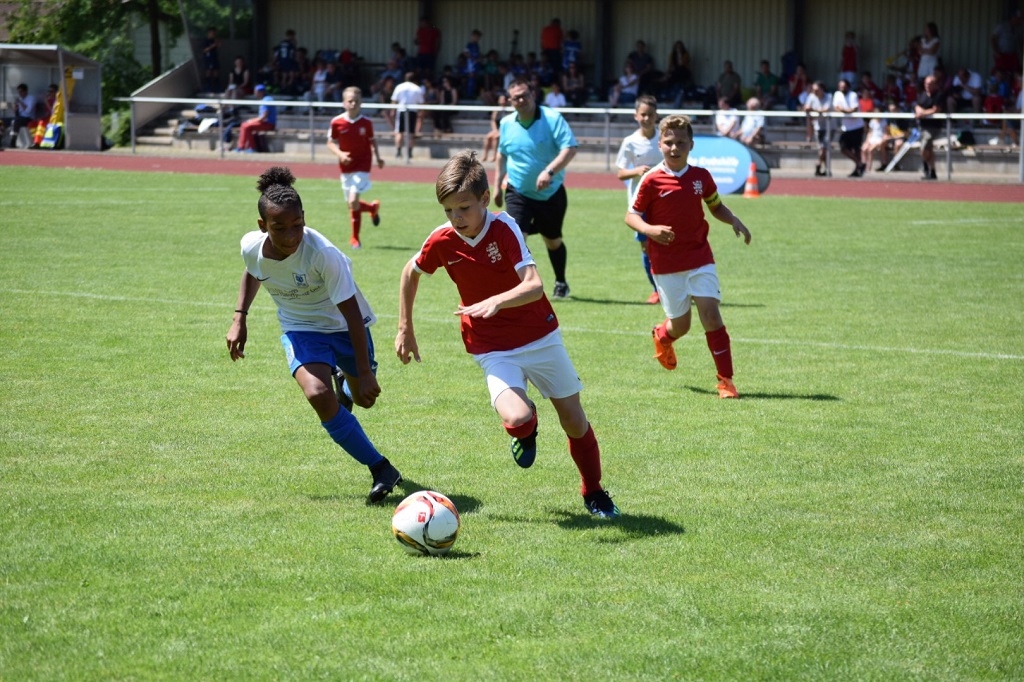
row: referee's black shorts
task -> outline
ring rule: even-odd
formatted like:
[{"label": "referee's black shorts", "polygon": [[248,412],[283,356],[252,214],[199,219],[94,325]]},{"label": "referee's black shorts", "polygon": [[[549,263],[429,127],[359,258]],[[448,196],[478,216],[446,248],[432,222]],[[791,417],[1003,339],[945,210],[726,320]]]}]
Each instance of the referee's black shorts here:
[{"label": "referee's black shorts", "polygon": [[562,228],[567,206],[567,194],[563,184],[548,200],[540,200],[529,198],[517,192],[512,185],[508,185],[505,194],[506,211],[517,223],[524,235],[539,234],[548,239],[558,239],[562,237]]}]

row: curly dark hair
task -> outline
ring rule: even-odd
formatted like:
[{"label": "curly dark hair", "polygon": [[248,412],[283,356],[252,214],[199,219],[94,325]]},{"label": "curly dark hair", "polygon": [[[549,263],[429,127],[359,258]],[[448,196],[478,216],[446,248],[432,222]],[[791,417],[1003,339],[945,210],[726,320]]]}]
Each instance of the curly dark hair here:
[{"label": "curly dark hair", "polygon": [[296,178],[290,169],[286,167],[275,166],[269,168],[260,175],[256,188],[261,194],[258,204],[258,208],[261,218],[266,218],[266,210],[269,205],[273,205],[279,208],[296,207],[301,210],[302,204],[300,197],[292,185],[296,182]]}]

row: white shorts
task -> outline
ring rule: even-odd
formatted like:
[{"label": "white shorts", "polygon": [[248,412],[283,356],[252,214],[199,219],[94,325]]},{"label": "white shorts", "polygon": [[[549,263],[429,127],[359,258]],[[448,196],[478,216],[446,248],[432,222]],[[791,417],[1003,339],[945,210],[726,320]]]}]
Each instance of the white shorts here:
[{"label": "white shorts", "polygon": [[584,387],[565,349],[560,330],[556,330],[540,339],[517,349],[505,351],[496,351],[472,356],[484,371],[492,407],[500,394],[509,388],[518,388],[527,391],[527,380],[536,387],[544,399],[565,398],[580,392]]},{"label": "white shorts", "polygon": [[686,271],[659,275],[653,274],[654,280],[664,312],[669,319],[675,319],[685,316],[691,309],[691,297],[703,297],[721,300],[720,287],[715,264],[714,263]]},{"label": "white shorts", "polygon": [[350,198],[352,191],[358,195],[366,192],[371,188],[370,175],[368,172],[353,172],[351,173],[342,173],[340,177],[341,185],[346,199]]}]

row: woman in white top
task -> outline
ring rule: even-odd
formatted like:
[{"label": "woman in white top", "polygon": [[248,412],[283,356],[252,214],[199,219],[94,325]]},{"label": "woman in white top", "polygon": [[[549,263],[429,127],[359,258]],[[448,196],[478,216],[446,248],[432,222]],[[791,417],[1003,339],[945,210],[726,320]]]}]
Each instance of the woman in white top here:
[{"label": "woman in white top", "polygon": [[920,47],[920,60],[918,65],[917,76],[919,80],[923,80],[924,78],[933,74],[933,70],[939,64],[939,55],[941,44],[936,23],[934,22],[928,22],[924,28],[924,32],[921,38]]}]

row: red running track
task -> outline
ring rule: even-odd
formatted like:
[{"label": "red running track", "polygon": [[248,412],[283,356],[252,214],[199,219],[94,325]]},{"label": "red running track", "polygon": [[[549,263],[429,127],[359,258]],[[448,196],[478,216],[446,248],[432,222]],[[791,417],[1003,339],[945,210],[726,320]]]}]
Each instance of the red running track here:
[{"label": "red running track", "polygon": [[[256,177],[271,165],[287,165],[299,177],[333,179],[338,176],[337,164],[326,156],[323,162],[280,160],[260,155],[230,156],[224,159],[152,156],[117,152],[75,152],[7,149],[0,152],[0,166],[35,166],[39,167],[243,175]],[[776,178],[771,179],[769,191],[771,195],[847,198],[877,198],[931,201],[966,201],[1024,203],[1024,184],[961,182],[886,181],[869,178]],[[373,179],[383,181],[434,183],[441,165],[439,159],[435,165],[425,166],[394,163],[373,171]],[[566,182],[567,187],[622,190],[623,185],[612,173],[575,171],[570,166]]]}]

